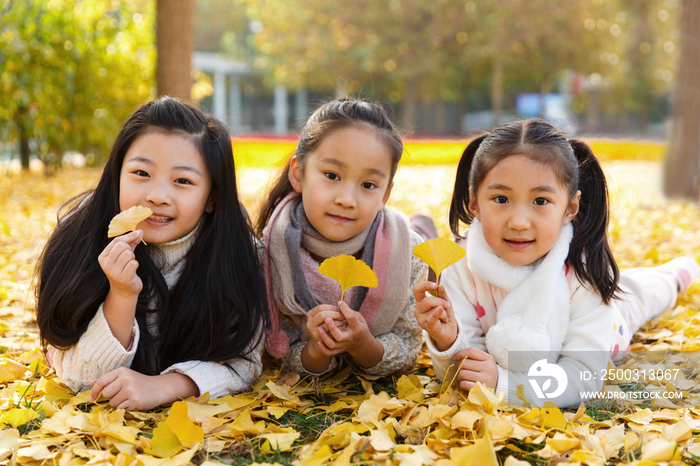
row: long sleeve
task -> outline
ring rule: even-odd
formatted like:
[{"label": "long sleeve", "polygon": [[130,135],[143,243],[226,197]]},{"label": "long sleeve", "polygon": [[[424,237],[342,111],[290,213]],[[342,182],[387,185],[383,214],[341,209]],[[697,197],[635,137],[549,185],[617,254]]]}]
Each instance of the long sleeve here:
[{"label": "long sleeve", "polygon": [[[411,265],[411,276],[408,300],[397,321],[390,332],[377,336],[376,339],[383,345],[384,349],[382,360],[374,366],[367,368],[358,368],[363,372],[372,375],[384,376],[394,372],[407,370],[413,366],[422,345],[421,330],[414,315],[416,304],[413,289],[416,284],[427,279],[427,265],[413,255]],[[423,241],[416,235],[412,235],[412,247]]]},{"label": "long sleeve", "polygon": [[75,392],[90,388],[89,382],[98,378],[108,372],[121,367],[129,367],[133,360],[139,340],[139,328],[135,320],[132,329],[132,341],[129,349],[125,349],[112,333],[105,316],[102,304],[89,324],[87,329],[76,344],[66,350],[57,350],[53,356],[53,365],[59,378]]},{"label": "long sleeve", "polygon": [[[603,304],[599,295],[593,291],[578,283],[571,300],[570,316],[566,335],[561,352],[549,363],[555,363],[568,374],[568,384],[565,393],[554,400],[559,406],[568,406],[577,404],[590,398],[584,394],[599,391],[603,384],[592,377],[588,380],[582,380],[581,373],[585,371],[599,374],[607,365],[612,335],[612,315],[609,307]],[[458,263],[443,271],[443,284],[452,303],[458,326],[458,336],[453,346],[443,352],[438,351],[429,335],[424,333],[436,375],[441,380],[448,383],[452,381],[459,363],[453,359],[454,354],[463,349],[473,347],[488,353],[485,343],[485,333],[477,316],[475,292],[463,266]],[[498,366],[499,377],[495,393],[505,392],[507,401],[520,402],[515,395],[518,386],[522,385],[526,396],[530,403],[541,406],[547,399],[538,398],[531,384],[527,372],[515,373]]]},{"label": "long sleeve", "polygon": [[264,341],[263,338],[250,354],[248,360],[241,358],[224,363],[197,361],[188,361],[174,364],[161,373],[177,372],[186,375],[195,382],[201,395],[209,392],[210,398],[218,398],[233,393],[240,392],[250,387],[252,383],[262,373],[262,365],[261,358],[264,347]]},{"label": "long sleeve", "polygon": [[432,338],[427,332],[422,332],[428,348],[436,375],[441,381],[452,380],[456,366],[453,356],[462,349],[473,347],[486,352],[485,336],[481,325],[477,317],[473,288],[464,271],[462,261],[447,268],[442,274],[441,284],[443,285],[452,305],[458,328],[458,335],[453,345],[445,351],[439,351],[436,347]]},{"label": "long sleeve", "polygon": [[[610,308],[602,303],[598,294],[579,285],[572,298],[569,326],[562,350],[555,362],[567,375],[567,387],[564,393],[554,400],[559,407],[576,405],[589,399],[602,388],[603,383],[593,376],[588,380],[582,380],[581,374],[585,372],[601,374],[602,370],[606,368],[609,358],[613,326]],[[538,398],[529,380],[527,373],[514,373],[499,367],[499,378],[496,392],[506,392],[506,401],[517,401],[515,391],[521,384],[529,403],[541,406],[547,399]]]}]

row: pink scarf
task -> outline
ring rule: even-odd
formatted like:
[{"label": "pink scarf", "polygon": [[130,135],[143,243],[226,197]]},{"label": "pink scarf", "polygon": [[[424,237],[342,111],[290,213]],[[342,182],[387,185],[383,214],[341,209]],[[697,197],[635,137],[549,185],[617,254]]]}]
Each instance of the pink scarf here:
[{"label": "pink scarf", "polygon": [[306,313],[318,304],[336,304],[340,298],[340,284],[317,272],[318,264],[311,255],[326,258],[343,254],[356,255],[362,251],[362,258],[371,265],[378,278],[378,287],[369,289],[361,287],[347,290],[345,300],[364,317],[373,335],[379,335],[390,331],[395,324],[409,296],[411,250],[410,233],[408,219],[404,215],[387,208],[383,209],[370,227],[358,235],[343,242],[333,242],[324,238],[307,222],[298,193],[293,192],[281,201],[273,213],[264,231],[265,258],[264,267],[271,327],[267,331],[266,346],[269,353],[276,358],[283,358],[289,350],[289,339],[280,326],[280,314],[284,314],[302,329],[302,339],[308,340],[309,336],[306,327]]}]

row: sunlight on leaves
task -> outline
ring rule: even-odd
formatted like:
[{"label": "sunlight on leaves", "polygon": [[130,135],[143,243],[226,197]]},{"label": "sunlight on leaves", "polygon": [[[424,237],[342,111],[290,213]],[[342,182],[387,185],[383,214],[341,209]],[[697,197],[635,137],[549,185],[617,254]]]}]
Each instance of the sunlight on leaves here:
[{"label": "sunlight on leaves", "polygon": [[203,429],[192,421],[188,415],[188,405],[184,402],[178,401],[173,404],[170,410],[170,414],[165,423],[171,430],[185,448],[190,448],[203,440],[204,434]]},{"label": "sunlight on leaves", "polygon": [[464,257],[466,253],[464,249],[449,239],[440,237],[441,238],[430,239],[415,246],[413,252],[416,256],[425,262],[435,273],[437,282],[443,270],[455,263]]},{"label": "sunlight on leaves", "polygon": [[116,237],[135,230],[138,224],[149,217],[153,214],[152,210],[146,207],[136,205],[116,215],[111,221],[108,228],[108,238]]},{"label": "sunlight on leaves", "polygon": [[151,449],[155,455],[162,458],[166,458],[174,455],[182,449],[182,445],[179,439],[167,424],[163,423],[153,429],[153,436],[150,443]]},{"label": "sunlight on leaves", "polygon": [[341,286],[341,302],[343,299],[344,293],[348,288],[356,286],[363,286],[371,288],[378,286],[378,281],[375,273],[366,263],[351,256],[343,254],[323,260],[318,269],[320,273],[338,281]]},{"label": "sunlight on leaves", "polygon": [[[421,350],[414,369],[392,377],[367,376],[349,365],[319,380],[299,374],[283,374],[279,365],[266,360],[261,377],[249,391],[216,399],[206,395],[145,412],[114,410],[105,399],[91,402],[89,390],[74,394],[46,363],[37,328],[32,279],[37,253],[56,222],[56,209],[67,198],[93,186],[100,170],[60,171],[54,176],[0,177],[0,294],[0,416],[4,416],[6,429],[0,433],[0,462],[11,464],[107,464],[129,466],[204,464],[311,464],[412,466],[419,465],[452,466],[479,455],[481,465],[496,455],[500,465],[521,466],[528,464],[639,464],[699,464],[700,386],[698,375],[700,351],[700,283],[694,284],[675,306],[641,328],[632,342],[633,355],[616,367],[624,370],[638,366],[679,368],[678,378],[645,382],[644,389],[662,394],[679,391],[684,398],[650,401],[590,403],[568,408],[506,405],[503,394],[479,384],[468,392],[436,379],[426,347]],[[612,198],[610,224],[611,245],[621,269],[661,264],[679,255],[700,258],[700,208],[696,204],[663,200],[655,185],[660,165],[652,163],[605,163]],[[418,211],[431,213],[443,235],[449,230],[441,213],[449,201],[444,185],[453,181],[456,165],[400,169],[390,204],[409,215]],[[262,168],[241,175],[242,200],[253,215],[261,184],[269,173]],[[623,383],[611,383],[604,388],[617,394],[630,387]],[[651,353],[658,348],[674,352]],[[525,398],[522,388],[515,395]]]}]

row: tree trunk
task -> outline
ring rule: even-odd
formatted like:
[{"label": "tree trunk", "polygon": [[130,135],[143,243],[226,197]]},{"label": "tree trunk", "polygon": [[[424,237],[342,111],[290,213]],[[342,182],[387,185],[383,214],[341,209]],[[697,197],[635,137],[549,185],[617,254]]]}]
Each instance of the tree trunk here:
[{"label": "tree trunk", "polygon": [[446,120],[445,116],[446,108],[444,100],[442,98],[438,98],[434,106],[435,110],[435,132],[439,134],[444,134],[446,131]]},{"label": "tree trunk", "polygon": [[417,85],[415,79],[408,80],[406,94],[404,102],[403,115],[403,125],[405,130],[412,131],[416,123],[418,110],[417,101]]},{"label": "tree trunk", "polygon": [[586,125],[588,131],[599,131],[601,125],[600,102],[600,95],[601,91],[596,87],[591,90],[588,101],[586,115]]},{"label": "tree trunk", "polygon": [[664,191],[667,196],[697,200],[699,195],[698,168],[700,164],[700,0],[683,0],[681,6],[681,36],[679,66],[673,96],[672,124],[664,175]]},{"label": "tree trunk", "polygon": [[21,112],[20,111],[20,115],[17,116],[15,122],[17,128],[18,134],[19,146],[20,158],[21,166],[22,170],[28,170],[29,168],[30,151],[29,144],[28,134],[23,124]]},{"label": "tree trunk", "polygon": [[500,122],[503,97],[503,66],[500,57],[495,57],[493,64],[493,68],[492,101],[493,123],[493,127],[499,126]]},{"label": "tree trunk", "polygon": [[190,90],[192,86],[191,67],[191,61],[193,50],[193,17],[196,0],[157,0],[157,24],[156,28],[157,56],[156,76],[159,96],[167,95],[191,102]]}]

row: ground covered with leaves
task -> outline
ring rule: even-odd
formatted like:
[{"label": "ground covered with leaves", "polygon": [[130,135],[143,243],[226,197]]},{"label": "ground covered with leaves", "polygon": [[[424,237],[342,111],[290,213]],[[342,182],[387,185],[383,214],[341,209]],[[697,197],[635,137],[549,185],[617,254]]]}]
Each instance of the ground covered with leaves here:
[{"label": "ground covered with leaves", "polygon": [[[592,402],[574,409],[511,407],[487,389],[479,386],[468,393],[443,387],[435,380],[428,356],[423,352],[413,372],[391,378],[367,377],[347,369],[321,381],[280,374],[275,366],[267,364],[264,375],[250,392],[212,400],[205,396],[147,412],[113,411],[106,402],[90,403],[87,391],[76,395],[57,381],[40,351],[33,310],[32,279],[35,259],[56,221],[56,208],[70,196],[94,185],[99,170],[62,170],[50,179],[38,174],[0,176],[0,403],[0,462],[10,464],[97,464],[132,465],[205,463],[355,464],[439,465],[554,464],[700,464],[700,392],[694,355],[700,350],[700,286],[694,285],[675,307],[643,328],[635,337],[632,349],[661,355],[649,367],[679,368],[674,380],[646,380],[643,390],[683,393],[680,399]],[[663,200],[659,187],[661,165],[656,162],[607,161],[606,165],[612,198],[611,236],[614,252],[622,268],[658,264],[682,254],[700,258],[700,213],[697,205]],[[456,165],[409,165],[399,168],[390,205],[409,214],[425,211],[435,217],[441,234],[448,237],[446,215]],[[244,168],[238,174],[242,199],[254,214],[261,186],[271,174],[265,168]],[[605,386],[608,391],[640,390],[624,379]]]}]

